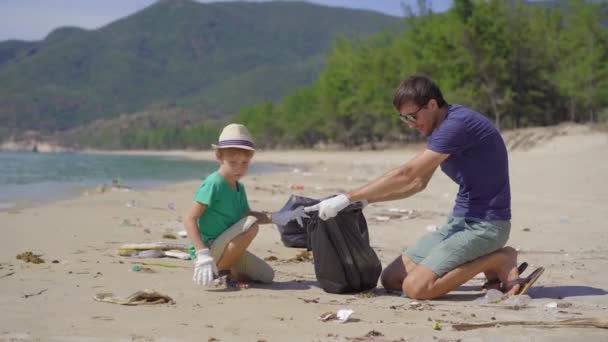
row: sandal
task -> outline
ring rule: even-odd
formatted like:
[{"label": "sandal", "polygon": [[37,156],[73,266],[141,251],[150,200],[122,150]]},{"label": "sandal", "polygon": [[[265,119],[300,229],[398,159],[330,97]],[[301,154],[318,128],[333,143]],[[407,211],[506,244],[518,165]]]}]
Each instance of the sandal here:
[{"label": "sandal", "polygon": [[[481,289],[488,289],[493,285],[499,285],[499,289],[500,287],[501,281],[497,278],[489,280],[487,280],[481,287]],[[528,262],[522,262],[518,267],[518,272],[520,276],[528,267]]]},{"label": "sandal", "polygon": [[503,289],[506,293],[508,289],[517,284],[523,285],[515,295],[525,295],[532,286],[544,272],[544,267],[539,267],[531,273],[528,277],[524,278],[515,279],[506,283]]}]

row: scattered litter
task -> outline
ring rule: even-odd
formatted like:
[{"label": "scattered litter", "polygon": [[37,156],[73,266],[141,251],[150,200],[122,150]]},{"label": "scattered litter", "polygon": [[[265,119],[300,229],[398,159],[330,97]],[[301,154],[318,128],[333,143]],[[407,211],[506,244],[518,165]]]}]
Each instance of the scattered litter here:
[{"label": "scattered litter", "polygon": [[170,257],[185,260],[189,260],[191,259],[191,255],[188,253],[178,250],[167,250],[169,251],[164,251],[164,255],[168,257]]},{"label": "scattered litter", "polygon": [[385,335],[380,332],[375,330],[371,330],[364,336],[367,337],[381,337]]},{"label": "scattered litter", "polygon": [[464,331],[481,328],[486,328],[498,326],[511,326],[516,325],[542,327],[548,328],[569,327],[593,327],[597,328],[608,329],[608,319],[590,318],[585,318],[581,319],[572,319],[557,321],[496,321],[487,323],[469,324],[470,323],[452,324],[452,329],[459,331]]},{"label": "scattered litter", "polygon": [[128,219],[124,219],[122,223],[122,226],[129,227],[134,227],[138,226],[137,224],[133,223]]},{"label": "scattered litter", "polygon": [[519,310],[523,308],[527,307],[531,300],[531,297],[527,295],[513,295],[515,296],[510,296],[504,300],[500,302],[499,301],[500,307],[516,310]]},{"label": "scattered litter", "polygon": [[503,299],[504,295],[501,291],[495,289],[491,289],[487,291],[483,297],[480,297],[474,300],[473,303],[480,305],[497,303],[501,301]]},{"label": "scattered litter", "polygon": [[48,290],[49,289],[44,289],[36,293],[30,294],[26,294],[22,296],[23,298],[27,299],[27,298],[40,295]]},{"label": "scattered litter", "polygon": [[162,238],[169,239],[174,239],[174,240],[178,238],[173,234],[169,233],[166,233],[162,235]]},{"label": "scattered litter", "polygon": [[175,302],[172,298],[168,296],[152,290],[145,289],[145,290],[136,292],[125,298],[116,297],[111,293],[99,293],[94,296],[94,300],[102,302],[105,302],[123,305],[140,305],[163,304],[174,304]]},{"label": "scattered litter", "polygon": [[366,291],[356,294],[356,297],[361,298],[370,298],[377,297],[377,294],[372,290],[368,291]]},{"label": "scattered litter", "polygon": [[324,322],[331,321],[338,321],[339,323],[343,323],[347,322],[350,318],[350,317],[354,312],[353,310],[349,309],[340,309],[335,313],[331,312],[327,312],[323,314],[319,317],[320,320]]},{"label": "scattered litter", "polygon": [[164,256],[165,256],[165,252],[162,250],[153,249],[153,250],[134,251],[129,255],[128,256],[140,258],[160,258]]},{"label": "scattered litter", "polygon": [[32,263],[36,264],[45,263],[45,261],[41,258],[39,257],[42,255],[38,255],[34,254],[30,251],[26,251],[26,252],[21,253],[16,256],[16,259],[21,260],[22,260],[27,263]]},{"label": "scattered litter", "polygon": [[426,227],[426,231],[431,232],[436,232],[438,230],[438,226],[436,225],[427,225]]},{"label": "scattered litter", "polygon": [[435,330],[441,330],[441,328],[439,322],[435,321],[434,321],[432,325],[432,329]]},{"label": "scattered litter", "polygon": [[140,205],[137,201],[133,200],[131,200],[125,204],[126,207],[131,208],[136,208],[140,206]]},{"label": "scattered litter", "polygon": [[295,190],[304,190],[304,185],[302,185],[290,184],[290,189]]},{"label": "scattered litter", "polygon": [[132,271],[136,272],[145,273],[155,273],[157,272],[148,267],[142,267],[138,265],[137,265],[132,268]]},{"label": "scattered litter", "polygon": [[133,252],[149,250],[178,250],[188,252],[188,248],[185,244],[169,242],[157,242],[153,243],[135,243],[125,244],[118,248],[118,254],[122,256],[130,256]]},{"label": "scattered litter", "polygon": [[526,232],[530,232],[532,230],[529,228],[523,228],[522,231]]},{"label": "scattered litter", "polygon": [[150,263],[142,262],[139,264],[149,266],[155,266],[171,268],[190,268],[192,267],[186,266],[176,265],[172,264],[162,263]]},{"label": "scattered litter", "polygon": [[167,208],[170,210],[176,210],[176,206],[174,202],[170,202],[169,204],[168,202]]},{"label": "scattered litter", "polygon": [[182,238],[187,238],[188,236],[187,231],[185,230],[181,230],[176,234]]},{"label": "scattered litter", "polygon": [[309,251],[305,250],[303,250],[294,257],[288,260],[288,261],[293,262],[299,262],[312,261],[312,255]]},{"label": "scattered litter", "polygon": [[389,216],[375,216],[374,219],[380,222],[387,221],[391,220]]},{"label": "scattered litter", "polygon": [[297,298],[301,300],[305,303],[319,303],[319,298],[308,299],[300,297]]},{"label": "scattered litter", "polygon": [[545,307],[549,309],[557,309],[558,306],[556,302],[552,302],[545,305]]}]

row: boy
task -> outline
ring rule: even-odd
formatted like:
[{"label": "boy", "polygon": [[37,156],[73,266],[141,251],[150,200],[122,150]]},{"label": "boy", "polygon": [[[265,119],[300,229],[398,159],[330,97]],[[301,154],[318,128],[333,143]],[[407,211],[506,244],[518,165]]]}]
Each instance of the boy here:
[{"label": "boy", "polygon": [[256,149],[250,134],[245,126],[238,124],[230,124],[223,129],[220,135],[218,145],[212,145],[220,168],[208,176],[195,194],[195,202],[187,215],[185,223],[188,236],[191,241],[190,252],[195,261],[193,280],[198,285],[208,286],[213,282],[214,276],[226,276],[228,280],[242,288],[247,281],[256,281],[264,283],[271,283],[274,277],[274,271],[267,263],[246,250],[258,232],[258,224],[271,223],[269,216],[263,213],[250,210],[244,186],[239,181],[246,173]]}]

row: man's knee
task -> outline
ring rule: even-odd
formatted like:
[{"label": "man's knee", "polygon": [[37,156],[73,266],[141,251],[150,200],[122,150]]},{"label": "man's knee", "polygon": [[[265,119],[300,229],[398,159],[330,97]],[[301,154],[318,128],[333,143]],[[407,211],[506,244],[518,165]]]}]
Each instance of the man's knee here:
[{"label": "man's knee", "polygon": [[402,285],[402,289],[409,298],[421,300],[430,299],[434,298],[432,291],[432,287],[436,279],[433,273],[427,275],[418,270],[413,272],[407,276]]}]

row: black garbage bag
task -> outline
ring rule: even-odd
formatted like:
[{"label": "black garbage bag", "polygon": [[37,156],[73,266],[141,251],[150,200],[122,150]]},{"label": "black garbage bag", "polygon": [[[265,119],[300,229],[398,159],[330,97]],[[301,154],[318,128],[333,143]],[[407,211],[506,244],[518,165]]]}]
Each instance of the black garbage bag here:
[{"label": "black garbage bag", "polygon": [[315,273],[320,285],[326,292],[339,294],[365,291],[376,287],[382,270],[381,262],[375,252],[370,246],[367,223],[362,212],[362,205],[358,203],[353,203],[339,213],[336,217],[323,221],[318,216],[318,212],[311,212],[307,224],[307,228],[309,236],[309,249],[313,251]]},{"label": "black garbage bag", "polygon": [[[299,248],[308,248],[308,239],[306,227],[311,220],[307,218],[303,218],[303,226],[301,226],[295,220],[283,225],[277,224],[278,229],[280,233],[283,244],[288,247]],[[293,195],[292,195],[287,202],[278,212],[280,214],[295,210],[299,207],[307,207],[318,203],[319,201],[314,199]]]}]

